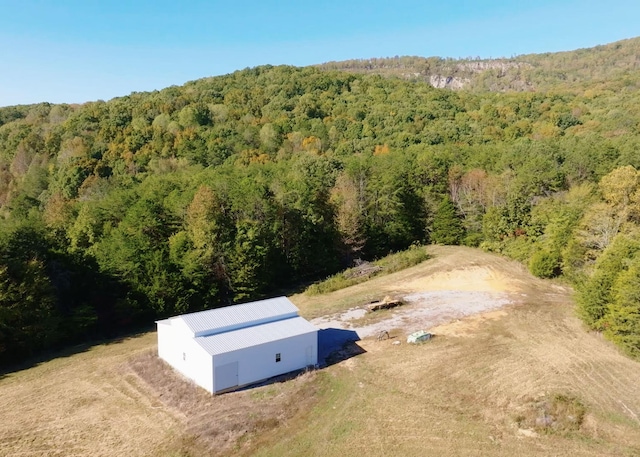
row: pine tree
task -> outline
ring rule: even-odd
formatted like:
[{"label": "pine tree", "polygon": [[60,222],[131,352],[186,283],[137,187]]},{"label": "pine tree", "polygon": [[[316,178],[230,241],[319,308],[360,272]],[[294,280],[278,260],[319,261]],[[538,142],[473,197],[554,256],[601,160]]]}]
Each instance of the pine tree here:
[{"label": "pine tree", "polygon": [[461,221],[457,214],[455,207],[449,196],[446,196],[438,207],[434,216],[431,234],[431,241],[437,244],[452,245],[456,245],[460,243],[464,236],[464,229]]}]

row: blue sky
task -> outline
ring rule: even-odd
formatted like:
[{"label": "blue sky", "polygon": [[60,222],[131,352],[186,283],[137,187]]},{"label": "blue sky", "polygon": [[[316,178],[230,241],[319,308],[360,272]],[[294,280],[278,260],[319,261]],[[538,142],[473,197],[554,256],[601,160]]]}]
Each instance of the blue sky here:
[{"label": "blue sky", "polygon": [[256,0],[172,0],[0,0],[0,106],[46,101],[76,103],[125,95],[132,92],[159,89],[191,80],[263,64],[307,65],[335,60],[402,55],[457,57],[496,57],[538,52],[560,51],[593,46],[640,35],[640,2],[636,0],[581,1],[439,0],[350,1]]}]

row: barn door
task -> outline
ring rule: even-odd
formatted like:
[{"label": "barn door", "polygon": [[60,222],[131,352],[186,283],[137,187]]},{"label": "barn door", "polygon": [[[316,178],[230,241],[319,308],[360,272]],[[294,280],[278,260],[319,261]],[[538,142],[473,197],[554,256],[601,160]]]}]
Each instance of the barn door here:
[{"label": "barn door", "polygon": [[306,349],[306,365],[309,366],[313,365],[313,346],[308,346]]},{"label": "barn door", "polygon": [[238,361],[215,367],[214,371],[215,375],[215,392],[222,390],[238,386]]}]

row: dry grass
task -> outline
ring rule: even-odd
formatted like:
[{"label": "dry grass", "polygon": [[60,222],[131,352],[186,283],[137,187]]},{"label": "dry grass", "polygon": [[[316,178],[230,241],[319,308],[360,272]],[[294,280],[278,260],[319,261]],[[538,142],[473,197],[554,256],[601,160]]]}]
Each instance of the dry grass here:
[{"label": "dry grass", "polygon": [[88,351],[53,360],[30,369],[11,374],[0,381],[0,456],[76,456],[235,455],[251,448],[254,437],[278,427],[315,401],[315,392],[320,384],[315,381],[316,372],[305,373],[285,382],[277,382],[257,388],[218,396],[212,396],[175,373],[154,355],[155,334],[151,333],[119,343],[94,347]]},{"label": "dry grass", "polygon": [[165,443],[161,451],[181,455],[222,455],[237,454],[252,448],[252,440],[261,433],[266,433],[285,423],[292,417],[309,408],[314,401],[318,384],[315,380],[316,373],[312,371],[295,376],[285,376],[272,380],[270,384],[249,390],[243,390],[214,397],[202,389],[197,388],[190,382],[173,371],[170,366],[159,359],[154,351],[148,351],[131,359],[129,366],[145,383],[149,388],[149,394],[156,397],[167,408],[184,417],[183,423],[184,429],[181,435]]},{"label": "dry grass", "polygon": [[[326,370],[331,376],[330,392],[315,408],[308,421],[273,436],[270,447],[255,454],[262,456],[316,455],[329,456],[352,455],[383,456],[393,455],[420,456],[428,455],[451,456],[484,455],[499,456],[532,455],[630,456],[640,454],[640,427],[635,415],[640,409],[640,367],[596,335],[586,333],[564,303],[539,303],[513,308],[506,316],[481,322],[473,335],[460,337],[438,335],[432,342],[417,346],[367,340],[358,343],[368,352],[344,364],[337,364]],[[551,423],[536,422],[537,417],[551,416]],[[564,403],[557,401],[562,398],[571,399]]]},{"label": "dry grass", "polygon": [[128,358],[148,349],[155,342],[153,333],[118,343],[93,347],[88,351],[52,360],[27,370],[9,374],[0,381],[0,449],[2,456],[59,456],[73,455],[112,456],[116,454],[134,456],[145,455],[170,433],[180,433],[180,418],[150,395],[145,387],[133,373],[122,370],[122,365]]},{"label": "dry grass", "polygon": [[367,339],[357,343],[367,352],[292,381],[215,397],[207,395],[170,373],[149,352],[155,345],[155,333],[51,361],[0,379],[0,455],[74,455],[121,456],[163,455],[352,456],[411,456],[525,455],[640,456],[640,364],[627,358],[597,334],[587,333],[574,315],[569,289],[530,277],[522,267],[507,260],[466,248],[433,248],[435,258],[415,267],[322,297],[292,297],[308,317],[343,310],[387,294],[441,287],[458,287],[462,290],[505,289],[519,298],[518,305],[433,328],[438,338],[419,346]]},{"label": "dry grass", "polygon": [[329,368],[330,392],[316,407],[308,422],[300,424],[295,434],[290,429],[272,438],[271,445],[255,455],[366,455],[370,456],[407,455],[461,455],[583,455],[601,456],[640,455],[640,365],[620,354],[617,349],[596,334],[586,332],[574,314],[570,290],[558,284],[533,278],[523,267],[508,260],[471,249],[435,247],[431,249],[434,259],[400,273],[334,293],[328,303],[321,303],[299,296],[293,297],[297,304],[309,314],[340,311],[366,301],[368,294],[405,293],[421,290],[507,291],[516,299],[517,305],[430,329],[439,337],[426,344],[417,346],[368,339],[358,343],[368,352],[356,358]]}]

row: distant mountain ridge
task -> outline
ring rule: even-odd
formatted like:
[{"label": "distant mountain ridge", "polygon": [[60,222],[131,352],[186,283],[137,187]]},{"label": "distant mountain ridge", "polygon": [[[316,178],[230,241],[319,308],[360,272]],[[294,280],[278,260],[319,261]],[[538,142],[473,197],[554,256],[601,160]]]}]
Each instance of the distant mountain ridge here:
[{"label": "distant mountain ridge", "polygon": [[324,70],[336,70],[357,73],[378,74],[387,77],[398,77],[403,79],[425,81],[437,88],[462,89],[477,91],[505,92],[510,91],[544,91],[558,88],[573,90],[587,84],[623,77],[628,72],[640,69],[640,36],[594,47],[562,52],[522,55],[509,58],[487,59],[473,58],[461,59],[409,56],[385,58],[358,59],[324,63],[316,66]]}]

